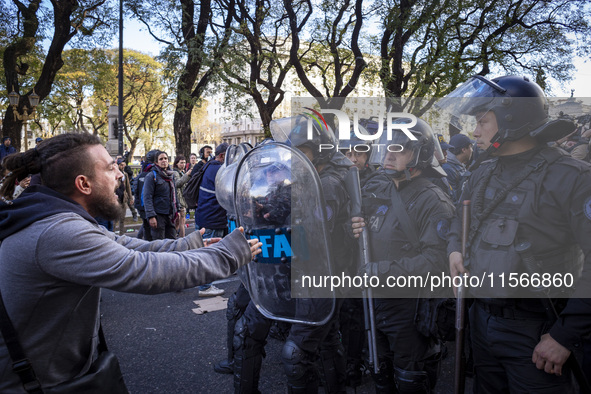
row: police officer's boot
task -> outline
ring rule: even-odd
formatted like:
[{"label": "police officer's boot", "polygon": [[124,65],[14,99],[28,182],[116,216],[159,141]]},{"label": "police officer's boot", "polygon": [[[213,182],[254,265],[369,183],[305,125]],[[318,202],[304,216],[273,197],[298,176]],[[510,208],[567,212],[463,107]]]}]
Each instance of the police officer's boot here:
[{"label": "police officer's boot", "polygon": [[243,317],[236,322],[234,339],[233,343],[234,351],[234,386],[236,394],[256,394],[260,393],[258,387],[262,362],[264,355],[264,344],[254,340],[250,336]]},{"label": "police officer's boot", "polygon": [[344,354],[344,349],[340,341],[335,344],[336,346],[328,348],[321,348],[320,353],[320,362],[324,378],[324,388],[326,392],[330,394],[337,393],[345,393],[346,391],[345,387],[346,373],[346,362]]},{"label": "police officer's boot", "polygon": [[229,299],[227,304],[226,317],[228,321],[227,326],[227,350],[228,354],[227,359],[214,364],[214,371],[223,374],[233,374],[234,358],[233,342],[235,326],[237,321],[242,315],[244,310],[238,307],[236,299],[238,294],[234,293]]},{"label": "police officer's boot", "polygon": [[318,392],[318,385],[319,381],[317,372],[312,362],[311,357],[289,338],[284,345],[281,354],[287,379],[288,394],[312,394]]},{"label": "police officer's boot", "polygon": [[371,371],[375,386],[376,394],[394,394],[398,393],[394,380],[394,376],[392,368],[392,362],[388,359],[384,359],[379,361],[380,362],[377,375],[371,368]]},{"label": "police officer's boot", "polygon": [[429,394],[431,391],[428,373],[424,371],[409,371],[394,367],[394,374],[399,394]]}]

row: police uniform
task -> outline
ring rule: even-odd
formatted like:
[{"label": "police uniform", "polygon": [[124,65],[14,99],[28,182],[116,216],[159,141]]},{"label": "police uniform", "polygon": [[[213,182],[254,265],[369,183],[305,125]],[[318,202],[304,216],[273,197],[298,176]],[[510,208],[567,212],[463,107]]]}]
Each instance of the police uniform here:
[{"label": "police uniform", "polygon": [[[317,391],[319,380],[315,368],[316,354],[319,353],[325,379],[325,391],[330,392],[339,392],[344,391],[345,362],[337,324],[338,312],[323,326],[314,326],[302,324],[292,324],[282,355],[288,382],[288,391],[294,393],[307,393]],[[257,393],[264,348],[273,321],[263,316],[251,300],[246,308],[242,317],[237,321],[234,334],[234,385],[236,393]],[[352,255],[345,240],[346,234],[344,224],[349,218],[349,198],[344,188],[343,179],[351,163],[340,154],[336,154],[332,162],[326,163],[319,175],[326,202],[327,229],[333,241],[333,258],[341,263],[349,261]],[[289,190],[277,190],[265,205],[261,205],[260,215],[268,214],[267,219],[279,223],[285,223],[285,219],[278,220],[277,216],[289,206],[290,194]],[[328,304],[326,299],[297,300],[307,308],[324,308]]]},{"label": "police uniform", "polygon": [[[369,235],[371,260],[377,268],[377,275],[382,279],[390,275],[425,275],[429,272],[441,273],[446,270],[446,234],[455,210],[451,201],[440,188],[432,184],[426,177],[420,176],[400,182],[399,188],[385,175],[378,171],[363,187],[362,192],[366,221],[366,229]],[[395,381],[399,392],[428,392],[435,385],[439,358],[439,342],[435,339],[422,335],[414,325],[417,303],[418,289],[409,287],[402,298],[378,298],[374,300],[378,334],[377,339],[380,370],[374,378],[377,392],[381,393],[396,392]],[[403,221],[400,209],[405,209],[418,242],[414,241]],[[404,207],[394,206],[393,196],[397,192]],[[378,288],[373,291],[376,297],[389,296]]]},{"label": "police uniform", "polygon": [[[282,352],[282,357],[288,382],[288,392],[293,393],[309,393],[318,392],[319,378],[314,364],[318,353],[324,378],[324,388],[327,393],[344,392],[345,378],[345,361],[344,352],[339,333],[338,318],[341,302],[337,299],[336,311],[328,322],[321,326],[316,326],[301,324],[293,324]],[[332,244],[332,258],[345,270],[350,272],[352,265],[350,242],[345,227],[350,218],[349,203],[349,197],[344,186],[344,178],[352,163],[341,154],[337,152],[330,162],[326,163],[319,174],[324,196],[326,201],[326,210],[327,228]],[[328,303],[323,299],[301,299],[299,303],[309,303],[309,308],[324,308]]]},{"label": "police uniform", "polygon": [[[472,223],[469,238],[469,258],[464,263],[471,275],[480,275],[487,271],[511,273],[524,272],[521,255],[515,251],[515,245],[526,240],[531,244],[531,252],[539,264],[541,272],[578,272],[585,264],[578,288],[563,308],[556,323],[550,320],[538,295],[533,298],[510,298],[512,289],[505,288],[501,298],[494,297],[501,288],[470,289],[472,295],[479,297],[470,310],[470,324],[478,392],[516,392],[557,393],[573,392],[572,377],[566,365],[560,377],[537,369],[532,360],[533,351],[543,333],[548,333],[563,346],[575,353],[580,351],[583,336],[588,335],[591,324],[591,300],[578,298],[589,286],[591,250],[591,166],[568,156],[556,148],[539,147],[516,155],[504,156],[485,162],[474,172],[465,185],[462,200],[471,200]],[[458,215],[452,223],[449,240],[448,252],[459,252],[461,248],[461,221]],[[553,289],[554,296],[569,289]]]}]

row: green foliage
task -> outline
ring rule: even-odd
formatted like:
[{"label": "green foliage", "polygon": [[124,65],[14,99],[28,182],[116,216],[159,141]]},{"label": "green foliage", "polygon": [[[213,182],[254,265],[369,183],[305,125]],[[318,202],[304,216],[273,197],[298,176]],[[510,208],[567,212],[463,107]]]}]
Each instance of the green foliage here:
[{"label": "green foliage", "polygon": [[[374,42],[380,45],[381,64],[378,71],[388,97],[442,97],[472,75],[524,74],[540,78],[552,77],[562,81],[569,79],[573,70],[572,60],[574,54],[589,55],[590,29],[588,19],[590,8],[588,2],[577,0],[544,1],[540,0],[481,0],[474,2],[458,0],[444,0],[435,2],[380,0],[377,13],[378,19],[382,21],[381,32],[375,36]],[[432,101],[425,105],[411,106],[413,112],[420,114],[427,109]]]}]

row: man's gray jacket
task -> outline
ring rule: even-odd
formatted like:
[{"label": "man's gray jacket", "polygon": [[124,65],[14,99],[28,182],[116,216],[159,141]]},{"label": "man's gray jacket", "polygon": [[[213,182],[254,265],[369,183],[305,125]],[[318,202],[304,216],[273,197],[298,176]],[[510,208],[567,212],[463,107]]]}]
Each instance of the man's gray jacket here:
[{"label": "man's gray jacket", "polygon": [[[43,186],[35,186],[26,190],[12,205],[0,204],[0,290],[9,316],[17,332],[21,344],[43,387],[50,387],[86,373],[96,354],[100,316],[99,300],[101,287],[131,293],[156,294],[192,287],[231,275],[237,269],[251,260],[250,248],[243,235],[236,230],[217,244],[201,249],[203,242],[198,232],[177,240],[161,240],[150,242],[124,236],[117,236],[96,223],[80,205],[64,196]],[[18,377],[12,372],[12,364],[3,338],[0,334],[0,392],[24,392]]]}]

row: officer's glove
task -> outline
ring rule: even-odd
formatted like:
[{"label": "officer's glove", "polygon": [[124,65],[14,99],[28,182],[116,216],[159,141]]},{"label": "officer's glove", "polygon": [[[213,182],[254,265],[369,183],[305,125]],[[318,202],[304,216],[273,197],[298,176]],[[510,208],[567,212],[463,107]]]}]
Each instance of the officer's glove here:
[{"label": "officer's glove", "polygon": [[359,275],[362,276],[365,274],[370,275],[368,276],[382,277],[390,273],[390,268],[393,263],[392,261],[380,261],[378,262],[370,262],[361,267],[358,272]]}]

